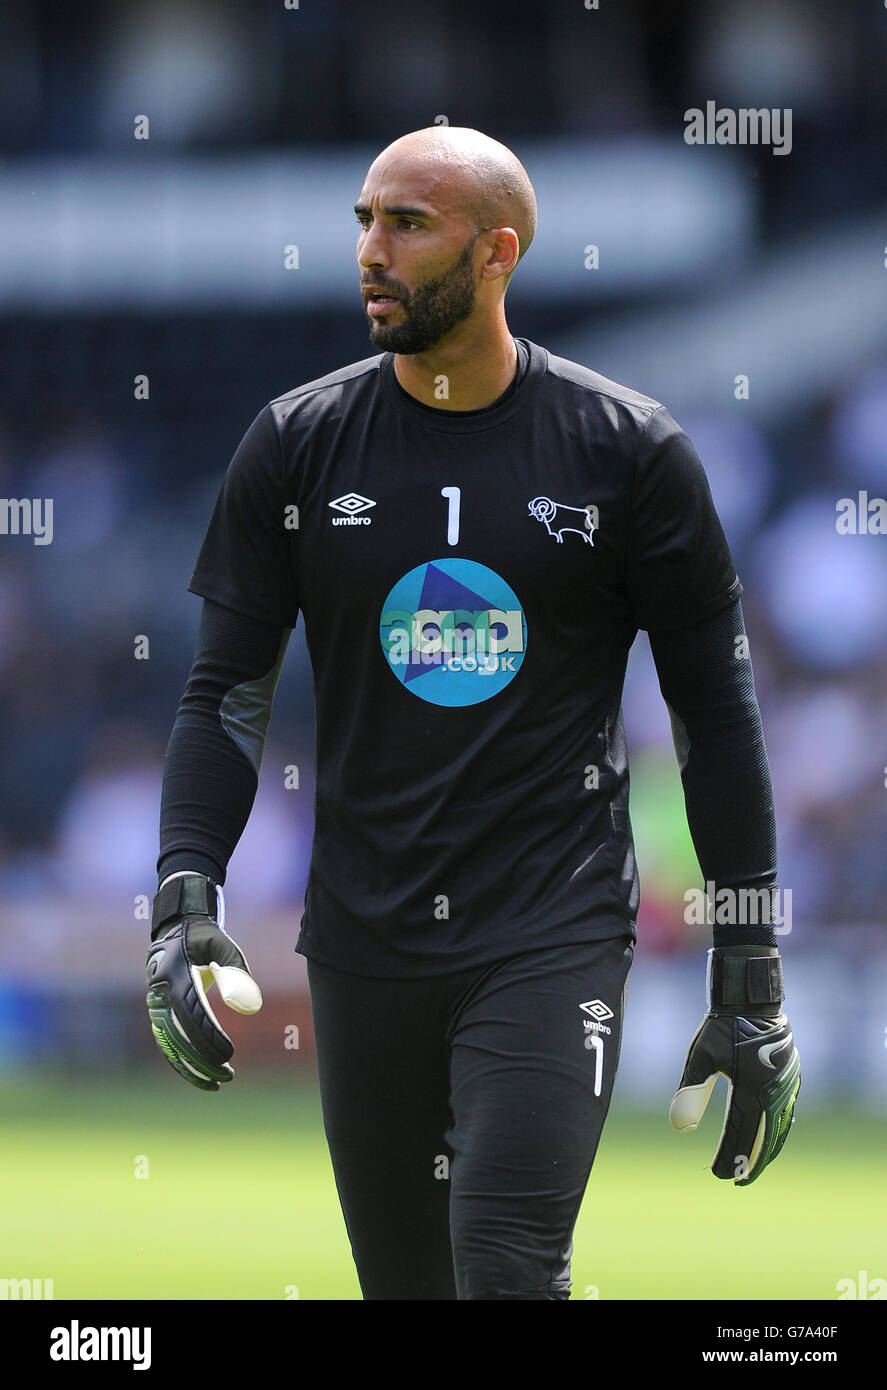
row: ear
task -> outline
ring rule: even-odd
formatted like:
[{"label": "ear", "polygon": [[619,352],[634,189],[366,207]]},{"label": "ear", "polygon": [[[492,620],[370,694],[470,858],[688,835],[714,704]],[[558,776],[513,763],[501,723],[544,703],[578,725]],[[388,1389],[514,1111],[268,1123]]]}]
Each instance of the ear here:
[{"label": "ear", "polygon": [[520,242],[517,232],[512,227],[498,227],[489,229],[484,238],[489,248],[489,252],[481,270],[484,278],[491,280],[510,275],[517,263],[520,253]]}]

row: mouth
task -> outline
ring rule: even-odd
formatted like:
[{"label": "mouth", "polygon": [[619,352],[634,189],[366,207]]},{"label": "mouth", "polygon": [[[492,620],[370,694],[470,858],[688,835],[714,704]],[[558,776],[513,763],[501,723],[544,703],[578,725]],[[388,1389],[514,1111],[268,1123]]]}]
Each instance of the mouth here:
[{"label": "mouth", "polygon": [[370,316],[379,317],[389,312],[398,305],[400,301],[397,297],[384,292],[372,290],[364,291],[365,307]]}]

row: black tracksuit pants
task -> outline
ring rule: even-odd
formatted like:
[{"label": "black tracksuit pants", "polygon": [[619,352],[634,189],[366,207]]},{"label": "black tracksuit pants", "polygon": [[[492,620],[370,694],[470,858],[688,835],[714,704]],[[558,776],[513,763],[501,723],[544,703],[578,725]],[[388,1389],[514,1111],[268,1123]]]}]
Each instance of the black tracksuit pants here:
[{"label": "black tracksuit pants", "polygon": [[634,949],[624,936],[532,951],[456,973],[416,979],[380,980],[346,973],[309,959],[308,968],[324,1123],[340,1200],[365,1300],[568,1299],[573,1229],[606,1118],[619,1056],[626,983]]}]

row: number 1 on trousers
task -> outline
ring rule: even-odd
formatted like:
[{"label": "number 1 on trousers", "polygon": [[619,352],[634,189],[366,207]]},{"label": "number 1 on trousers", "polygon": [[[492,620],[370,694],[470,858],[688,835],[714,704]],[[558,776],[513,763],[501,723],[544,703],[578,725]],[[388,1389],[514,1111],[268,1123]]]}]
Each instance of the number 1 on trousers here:
[{"label": "number 1 on trousers", "polygon": [[602,1037],[594,1032],[585,1037],[586,1048],[595,1052],[595,1073],[594,1094],[597,1098],[601,1094],[604,1041]]}]

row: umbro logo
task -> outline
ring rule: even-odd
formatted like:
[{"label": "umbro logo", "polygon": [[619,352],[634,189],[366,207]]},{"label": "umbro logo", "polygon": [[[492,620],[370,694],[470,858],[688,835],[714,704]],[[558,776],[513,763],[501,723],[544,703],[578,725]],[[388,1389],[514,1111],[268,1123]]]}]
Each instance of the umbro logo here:
[{"label": "umbro logo", "polygon": [[329,503],[330,507],[346,513],[350,515],[367,509],[376,505],[374,501],[354,492],[350,492]]},{"label": "umbro logo", "polygon": [[[581,1009],[591,1017],[582,1021],[586,1034],[610,1034],[611,1030],[603,1020],[609,1019],[614,1016],[613,1012],[600,998],[580,1004]],[[592,1046],[587,1035],[586,1046]]]},{"label": "umbro logo", "polygon": [[613,1011],[604,1003],[599,999],[580,1004],[581,1009],[592,1017],[600,1021],[613,1017]]},{"label": "umbro logo", "polygon": [[355,515],[375,506],[375,501],[355,492],[351,492],[341,496],[328,504],[332,508],[347,515],[330,518],[333,525],[371,525],[371,517]]}]

